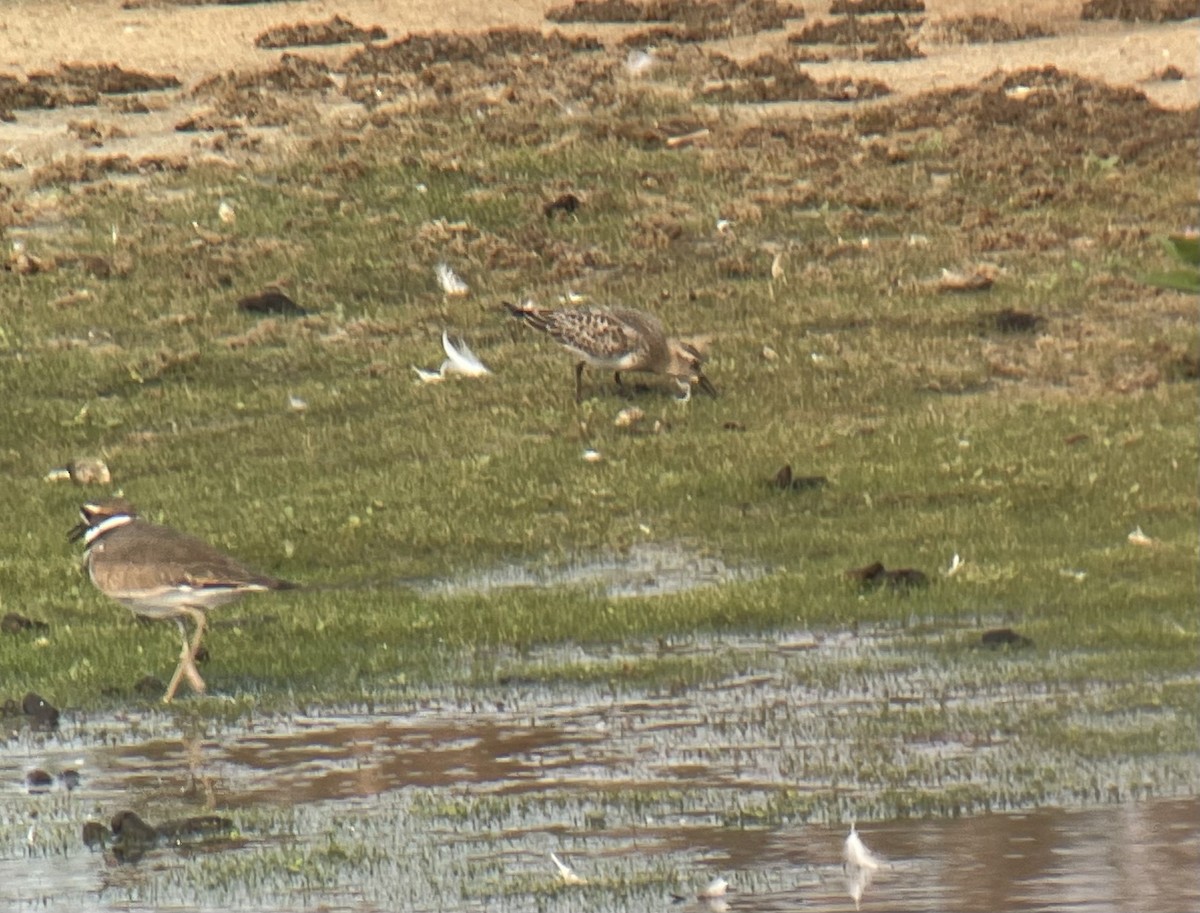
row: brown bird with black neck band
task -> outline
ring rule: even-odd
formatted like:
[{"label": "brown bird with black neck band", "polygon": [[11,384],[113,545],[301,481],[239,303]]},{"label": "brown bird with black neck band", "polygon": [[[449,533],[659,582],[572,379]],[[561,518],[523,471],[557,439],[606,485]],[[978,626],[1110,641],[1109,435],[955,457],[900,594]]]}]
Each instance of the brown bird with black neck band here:
[{"label": "brown bird with black neck band", "polygon": [[[297,584],[249,570],[237,560],[196,537],[142,519],[133,505],[123,497],[85,503],[81,509],[81,522],[71,530],[70,540],[85,542],[84,562],[92,581],[100,591],[142,617],[176,621],[183,639],[180,660],[162,701],[170,703],[183,677],[197,694],[205,692],[206,686],[194,663],[206,626],[206,611],[234,601],[247,593],[297,588]],[[189,638],[187,619],[194,621],[194,634]]]}]

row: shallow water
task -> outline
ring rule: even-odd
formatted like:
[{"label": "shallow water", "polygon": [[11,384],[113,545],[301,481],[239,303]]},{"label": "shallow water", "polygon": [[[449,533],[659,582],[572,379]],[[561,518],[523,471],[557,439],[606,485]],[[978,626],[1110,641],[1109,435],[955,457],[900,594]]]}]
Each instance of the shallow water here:
[{"label": "shallow water", "polygon": [[612,598],[661,595],[739,580],[750,580],[762,576],[764,571],[761,567],[746,566],[732,567],[715,554],[681,542],[646,542],[633,544],[625,551],[552,568],[533,568],[509,565],[469,574],[458,578],[427,581],[401,581],[422,592],[450,594],[465,592],[489,592],[497,589],[564,586],[591,589]]},{"label": "shallow water", "polygon": [[[953,694],[929,688],[928,671],[898,671],[889,665],[890,632],[853,636],[794,632],[770,638],[724,638],[591,651],[572,648],[486,658],[505,671],[503,688],[447,690],[383,709],[197,724],[188,715],[151,710],[114,716],[66,715],[58,733],[14,732],[0,752],[0,908],[23,910],[253,909],[262,910],[713,910],[803,911],[854,909],[855,884],[842,867],[842,846],[851,818],[883,864],[858,886],[862,910],[1200,909],[1200,809],[1196,765],[1181,771],[1172,760],[1134,765],[1116,759],[1091,771],[1098,788],[1091,795],[1046,795],[1034,811],[979,813],[967,804],[909,808],[907,819],[879,812],[897,807],[887,790],[858,770],[865,739],[882,738],[875,716],[881,692],[887,713],[910,712],[924,700],[969,710],[985,698],[960,682]],[[128,808],[155,822],[213,811],[236,820],[239,836],[206,847],[157,848],[133,865],[82,845],[81,826]],[[1020,742],[992,736],[976,745],[949,735],[890,746],[889,757],[917,785],[945,796],[1022,760]],[[535,680],[538,668],[572,663],[616,670],[650,652],[680,661],[718,651],[728,671],[715,680],[654,689],[605,684],[548,687]],[[735,889],[720,902],[672,904],[672,892],[691,896],[718,875]],[[803,816],[770,813],[782,789],[812,800]],[[549,859],[553,851],[590,883],[565,886]],[[1007,686],[1005,703],[1044,701],[1043,689]],[[49,791],[31,792],[25,777],[35,767],[56,777]],[[78,770],[80,786],[69,790],[59,774]],[[983,665],[1026,661],[1001,654]]]}]

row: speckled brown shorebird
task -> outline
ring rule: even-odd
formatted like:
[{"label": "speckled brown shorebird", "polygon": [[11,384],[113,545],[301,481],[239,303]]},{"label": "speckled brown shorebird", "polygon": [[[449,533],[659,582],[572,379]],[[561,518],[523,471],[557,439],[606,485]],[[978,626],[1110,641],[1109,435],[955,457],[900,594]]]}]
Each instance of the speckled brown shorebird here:
[{"label": "speckled brown shorebird", "polygon": [[[99,590],[142,617],[176,621],[183,639],[179,664],[162,699],[170,703],[183,676],[196,693],[203,693],[207,688],[196,667],[194,658],[205,630],[207,610],[227,604],[246,593],[296,588],[296,584],[250,571],[239,562],[198,538],[139,518],[136,508],[123,497],[85,503],[81,509],[81,522],[70,532],[71,541],[85,540],[84,560],[91,579]],[[186,621],[189,617],[196,625],[190,641]]]},{"label": "speckled brown shorebird", "polygon": [[613,371],[617,387],[623,388],[621,377],[622,372],[645,372],[665,375],[674,379],[683,400],[690,399],[693,385],[714,396],[717,392],[702,371],[704,356],[697,344],[667,334],[661,322],[653,315],[629,308],[573,308],[547,309],[528,303],[518,305],[506,302],[504,306],[514,316],[548,335],[576,357],[575,372],[576,403],[582,399],[582,375],[585,365]]}]

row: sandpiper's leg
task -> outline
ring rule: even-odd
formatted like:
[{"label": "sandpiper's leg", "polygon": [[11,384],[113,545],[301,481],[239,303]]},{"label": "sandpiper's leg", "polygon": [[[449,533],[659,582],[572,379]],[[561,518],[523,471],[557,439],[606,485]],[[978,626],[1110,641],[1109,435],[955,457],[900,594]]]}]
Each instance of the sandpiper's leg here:
[{"label": "sandpiper's leg", "polygon": [[614,380],[619,392],[623,394],[625,393],[625,388],[619,371],[614,371]]},{"label": "sandpiper's leg", "polygon": [[576,404],[580,403],[582,399],[582,375],[585,363],[581,361],[575,365],[575,383],[576,387],[575,400]]}]

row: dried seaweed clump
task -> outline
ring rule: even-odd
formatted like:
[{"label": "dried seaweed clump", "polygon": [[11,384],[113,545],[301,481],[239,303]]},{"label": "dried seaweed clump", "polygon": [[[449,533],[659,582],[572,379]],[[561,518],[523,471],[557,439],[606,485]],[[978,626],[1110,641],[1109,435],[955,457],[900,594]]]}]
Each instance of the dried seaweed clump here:
[{"label": "dried seaweed clump", "polygon": [[380,25],[364,29],[338,15],[327,21],[315,23],[301,23],[277,26],[261,33],[255,40],[255,46],[266,49],[358,43],[387,39],[387,33]]},{"label": "dried seaweed clump", "polygon": [[1086,20],[1115,19],[1125,21],[1146,21],[1150,22],[1181,21],[1200,15],[1200,7],[1195,0],[1089,0],[1082,5],[1081,19]]}]

